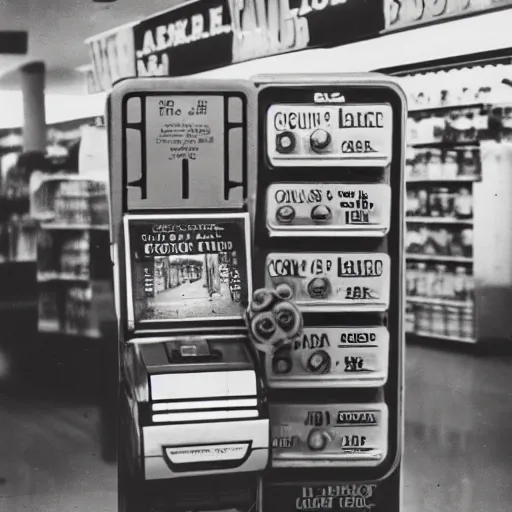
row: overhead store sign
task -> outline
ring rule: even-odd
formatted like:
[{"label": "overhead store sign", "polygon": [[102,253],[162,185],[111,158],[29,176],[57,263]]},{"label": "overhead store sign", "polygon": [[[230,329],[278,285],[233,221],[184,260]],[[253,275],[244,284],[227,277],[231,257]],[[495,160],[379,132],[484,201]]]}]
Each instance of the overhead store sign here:
[{"label": "overhead store sign", "polygon": [[340,45],[377,36],[384,26],[383,0],[198,0],[145,19],[134,27],[136,67],[137,76],[183,76],[217,68],[248,60],[316,47]]},{"label": "overhead store sign", "polygon": [[406,28],[413,28],[418,25],[430,24],[439,21],[447,21],[452,18],[458,18],[485,11],[490,11],[508,6],[512,6],[512,0],[384,0],[385,6],[386,30],[396,30]]},{"label": "overhead store sign", "polygon": [[90,93],[106,91],[110,90],[115,82],[123,78],[132,77],[136,76],[134,40],[133,23],[93,37],[86,40],[92,65],[91,69],[87,73],[87,86]]}]

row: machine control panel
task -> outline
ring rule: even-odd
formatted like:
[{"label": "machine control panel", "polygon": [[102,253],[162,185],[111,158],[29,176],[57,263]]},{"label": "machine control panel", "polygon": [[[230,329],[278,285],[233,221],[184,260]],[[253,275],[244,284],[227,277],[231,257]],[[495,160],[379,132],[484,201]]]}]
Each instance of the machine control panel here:
[{"label": "machine control panel", "polygon": [[265,359],[265,368],[269,386],[273,388],[287,388],[292,387],[305,388],[324,387],[327,382],[330,387],[378,387],[385,384],[388,377],[389,333],[384,326],[372,326],[366,327],[356,326],[354,327],[306,327],[298,338],[289,346],[276,351],[272,356]]},{"label": "machine control panel", "polygon": [[387,451],[387,407],[383,404],[332,404],[320,406],[316,404],[284,404],[276,403],[271,405],[273,463],[274,467],[337,467],[345,465],[376,466],[385,458]]},{"label": "machine control panel", "polygon": [[389,305],[390,283],[390,259],[387,253],[312,253],[308,252],[294,253],[268,253],[266,260],[265,287],[273,288],[282,283],[287,283],[293,291],[293,299],[304,312],[327,311],[385,311]]},{"label": "machine control panel", "polygon": [[266,222],[270,237],[311,236],[324,236],[327,231],[330,236],[353,236],[364,233],[365,236],[384,236],[389,231],[391,190],[388,184],[362,184],[358,185],[335,183],[331,184],[291,183],[272,183],[267,190],[267,217]]},{"label": "machine control panel", "polygon": [[[393,121],[392,108],[389,104],[357,104],[349,102],[335,106],[321,106],[313,104],[294,104],[284,103],[272,104],[267,110],[267,134],[266,141],[269,161],[273,167],[299,167],[314,166],[317,161],[323,166],[341,167],[346,166],[369,166],[384,167],[390,163],[392,152],[392,125]],[[341,169],[336,173],[343,174]]]},{"label": "machine control panel", "polygon": [[[352,482],[354,487],[388,478],[399,471],[401,423],[402,267],[402,212],[405,103],[401,90],[379,77],[285,75],[254,78],[258,89],[258,132],[262,142],[258,147],[258,181],[255,205],[255,247],[254,286],[277,290],[284,286],[291,290],[290,298],[303,316],[304,328],[299,336],[263,356],[267,384],[272,436],[272,469],[264,481],[264,508],[298,510],[298,506],[273,497],[279,487],[285,496],[289,487],[324,482]],[[325,509],[311,501],[314,510]]]}]

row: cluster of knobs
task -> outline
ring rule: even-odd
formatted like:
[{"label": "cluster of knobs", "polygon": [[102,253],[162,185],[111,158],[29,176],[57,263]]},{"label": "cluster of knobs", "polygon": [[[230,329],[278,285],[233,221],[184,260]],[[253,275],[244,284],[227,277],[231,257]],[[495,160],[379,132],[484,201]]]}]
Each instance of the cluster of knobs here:
[{"label": "cluster of knobs", "polygon": [[[320,153],[328,147],[332,140],[330,133],[323,129],[317,129],[310,135],[309,142],[313,151]],[[276,140],[276,147],[278,152],[284,154],[291,153],[296,149],[297,141],[295,134],[289,131],[285,131],[277,135]],[[332,217],[332,213],[329,207],[324,205],[317,205],[312,209],[311,214],[312,220],[319,223],[328,221]],[[293,207],[289,206],[282,206],[277,210],[276,215],[278,222],[285,224],[291,223],[295,217],[295,211]]]},{"label": "cluster of knobs", "polygon": [[[285,374],[292,370],[293,364],[291,353],[294,343],[299,340],[302,333],[303,325],[302,315],[296,305],[292,302],[293,290],[288,284],[282,283],[277,286],[275,290],[261,289],[255,291],[250,305],[247,312],[247,324],[250,337],[253,344],[258,351],[271,355],[274,373]],[[329,373],[332,363],[330,355],[324,350],[317,350],[310,355],[305,363],[306,368],[309,372],[319,374]],[[329,288],[328,280],[324,278],[315,278],[308,284],[308,292],[312,297],[321,298],[325,295]]]},{"label": "cluster of knobs", "polygon": [[[313,151],[320,153],[328,147],[332,139],[330,133],[323,129],[317,129],[310,134],[309,140],[310,146]],[[291,153],[296,149],[297,141],[295,134],[290,131],[285,131],[278,134],[276,138],[276,148],[279,153],[286,154]]]}]

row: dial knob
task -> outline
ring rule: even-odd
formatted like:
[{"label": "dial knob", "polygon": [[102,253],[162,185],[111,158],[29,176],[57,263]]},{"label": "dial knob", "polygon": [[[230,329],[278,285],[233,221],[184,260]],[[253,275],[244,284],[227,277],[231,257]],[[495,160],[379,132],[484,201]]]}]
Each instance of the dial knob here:
[{"label": "dial knob", "polygon": [[272,360],[272,364],[273,372],[277,374],[285,374],[290,372],[292,368],[293,364],[291,359],[290,350],[288,349],[282,349],[277,351]]},{"label": "dial knob", "polygon": [[328,440],[327,434],[323,431],[319,429],[313,429],[309,434],[307,442],[309,448],[314,451],[322,451],[326,447]]},{"label": "dial knob", "polygon": [[307,362],[307,370],[313,373],[324,374],[329,372],[331,367],[331,358],[329,354],[324,350],[318,350],[312,354],[309,358]]},{"label": "dial knob", "polygon": [[289,206],[283,206],[277,209],[276,216],[278,222],[285,224],[291,223],[295,217],[295,211],[293,207]]},{"label": "dial knob", "polygon": [[315,151],[320,151],[326,148],[330,144],[331,140],[331,135],[326,130],[322,129],[317,129],[310,135],[310,142],[311,148]]},{"label": "dial knob", "polygon": [[319,222],[326,221],[330,219],[332,215],[331,211],[329,207],[324,205],[317,205],[312,209],[311,214],[311,218],[315,221]]},{"label": "dial knob", "polygon": [[290,153],[295,149],[296,145],[296,140],[295,135],[291,132],[286,131],[281,133],[277,135],[276,140],[276,148],[279,153]]},{"label": "dial knob", "polygon": [[307,288],[310,296],[315,299],[322,299],[326,297],[328,292],[329,286],[329,281],[325,278],[316,278],[311,280]]}]

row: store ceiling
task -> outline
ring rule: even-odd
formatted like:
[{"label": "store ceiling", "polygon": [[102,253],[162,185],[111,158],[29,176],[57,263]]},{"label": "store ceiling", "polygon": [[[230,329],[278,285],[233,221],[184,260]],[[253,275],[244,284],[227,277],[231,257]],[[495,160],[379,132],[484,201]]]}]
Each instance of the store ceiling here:
[{"label": "store ceiling", "polygon": [[0,0],[0,30],[28,30],[28,54],[23,56],[0,54],[0,90],[20,90],[19,65],[35,61],[45,61],[47,68],[47,93],[85,93],[84,75],[75,69],[89,63],[88,50],[83,40],[124,24],[129,23],[183,3],[183,0],[120,0],[110,3],[96,3],[91,0]]}]

